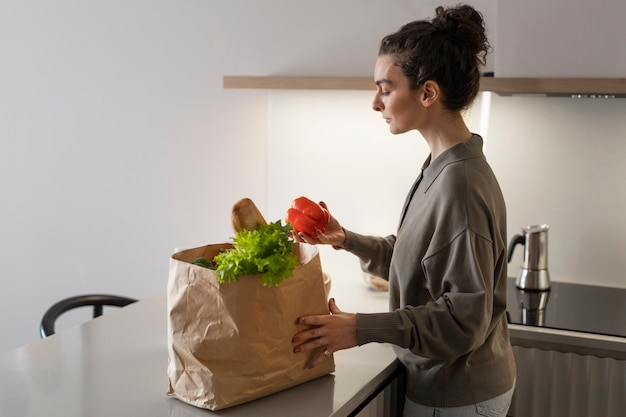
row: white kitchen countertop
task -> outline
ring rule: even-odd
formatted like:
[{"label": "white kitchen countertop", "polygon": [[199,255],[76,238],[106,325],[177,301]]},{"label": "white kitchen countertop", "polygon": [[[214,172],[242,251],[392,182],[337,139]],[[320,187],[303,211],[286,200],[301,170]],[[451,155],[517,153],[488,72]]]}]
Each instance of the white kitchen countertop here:
[{"label": "white kitchen countertop", "polygon": [[[132,417],[142,416],[159,417],[193,417],[210,415],[240,417],[348,416],[372,395],[378,392],[396,376],[400,368],[391,346],[384,344],[371,344],[335,353],[336,369],[334,373],[249,403],[214,412],[194,407],[166,395],[167,383],[167,319],[166,296],[162,293],[118,310],[107,311],[103,316],[36,342],[0,355],[0,416],[41,417]],[[326,262],[322,255],[322,264],[332,280],[331,294],[344,311],[370,312],[387,310],[387,293],[374,291],[365,285],[357,263],[352,257],[338,262]]]}]

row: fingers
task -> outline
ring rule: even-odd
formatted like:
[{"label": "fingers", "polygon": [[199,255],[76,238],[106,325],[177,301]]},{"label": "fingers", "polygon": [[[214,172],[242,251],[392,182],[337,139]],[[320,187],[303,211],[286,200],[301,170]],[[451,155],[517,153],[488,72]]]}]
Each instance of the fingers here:
[{"label": "fingers", "polygon": [[329,310],[331,314],[339,314],[343,312],[337,307],[337,306],[334,298],[330,298],[329,303]]},{"label": "fingers", "polygon": [[292,232],[292,238],[297,242],[301,243],[305,243],[309,244],[314,245],[321,243],[324,243],[319,240],[320,239],[315,239],[303,233]]},{"label": "fingers", "polygon": [[315,356],[307,365],[307,368],[311,369],[317,366],[332,356],[332,352],[328,351],[330,350],[326,350],[320,354]]},{"label": "fingers", "polygon": [[320,243],[327,244],[331,242],[331,238],[321,230],[316,230],[317,237],[317,241]]},{"label": "fingers", "polygon": [[302,242],[313,245],[326,243],[325,239],[320,239],[321,236],[326,236],[320,230],[316,230],[316,234],[318,235],[318,238],[314,238],[304,233],[300,232],[292,231],[291,235],[294,241],[302,243]]},{"label": "fingers", "polygon": [[298,345],[293,348],[294,353],[298,353],[304,351],[317,349],[326,345],[322,337],[311,339],[303,335],[295,335],[293,342],[297,343],[302,340],[306,341]]},{"label": "fingers", "polygon": [[309,325],[314,327],[302,331],[296,334],[292,340],[292,343],[295,344],[294,351],[296,353],[307,350],[317,349],[328,344],[328,342],[324,340],[322,325],[325,317],[330,317],[328,316],[308,316],[302,318],[297,322],[300,324]]},{"label": "fingers", "polygon": [[324,360],[332,355],[332,352],[328,343],[323,337],[315,337],[315,331],[305,331],[296,335],[293,340],[293,343],[297,343],[301,341],[305,342],[297,345],[293,348],[293,352],[296,353],[313,350],[317,350],[322,353],[317,353],[307,365],[307,367],[312,368],[320,364]]},{"label": "fingers", "polygon": [[[301,331],[294,336],[292,343],[298,345],[294,348],[294,352],[297,352],[314,349],[331,344],[330,339],[326,341],[328,334],[328,329],[324,326],[332,320],[332,315],[318,315],[316,316],[306,316],[299,319],[297,324],[312,326],[311,328]],[[341,312],[333,299],[329,300],[329,309],[332,314],[337,314]]]},{"label": "fingers", "polygon": [[[320,325],[302,331],[296,334],[292,340],[293,343],[303,342],[310,341],[316,341],[322,337],[322,330]],[[301,324],[310,324],[315,320],[315,316],[312,316],[301,319],[299,322]],[[311,347],[317,347],[321,346],[321,343],[316,343],[315,345],[311,345]],[[306,321],[303,319],[307,319]]]},{"label": "fingers", "polygon": [[[313,316],[305,316],[298,319],[298,324],[304,325],[315,326],[322,326],[332,320],[330,315],[315,315]],[[328,306],[331,314],[338,314],[343,312],[337,307],[335,298],[330,298]],[[310,330],[306,330],[300,333],[310,333],[313,337],[318,336],[314,333],[318,330],[316,329],[312,329]]]},{"label": "fingers", "polygon": [[298,233],[296,236],[296,240],[299,242],[302,242],[310,244],[315,244],[315,243],[314,239],[307,235],[302,233]]},{"label": "fingers", "polygon": [[[313,368],[317,366],[324,361],[331,357],[333,353],[329,346],[326,346],[324,340],[320,337],[297,346],[293,349],[294,353],[297,353],[309,350],[317,350],[321,353],[316,354],[307,364],[307,368]],[[295,341],[298,337],[296,335]],[[323,346],[323,350],[321,349]]]},{"label": "fingers", "polygon": [[305,325],[310,327],[296,334],[293,338],[292,342],[294,346],[293,351],[295,353],[313,350],[315,356],[309,363],[309,367],[316,366],[333,353],[340,350],[357,346],[356,323],[356,314],[342,312],[337,306],[334,298],[329,300],[329,309],[331,314],[301,317],[298,321],[298,324]]}]

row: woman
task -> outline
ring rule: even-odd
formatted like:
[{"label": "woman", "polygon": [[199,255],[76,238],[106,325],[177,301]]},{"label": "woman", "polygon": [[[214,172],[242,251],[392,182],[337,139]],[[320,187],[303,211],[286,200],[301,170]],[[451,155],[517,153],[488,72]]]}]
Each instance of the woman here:
[{"label": "woman", "polygon": [[[332,299],[329,303],[331,315],[302,317],[301,322],[313,327],[294,336],[294,351],[299,352],[326,346],[325,354],[373,342],[391,343],[407,372],[404,416],[437,416],[477,415],[506,416],[514,389],[516,369],[509,338],[506,316],[506,290],[507,268],[505,203],[497,181],[482,152],[482,138],[470,132],[460,113],[471,104],[479,89],[480,71],[489,47],[481,14],[468,5],[437,9],[433,20],[412,22],[382,40],[374,72],[377,90],[372,109],[380,112],[394,135],[417,129],[429,145],[430,153],[406,200],[396,235],[384,237],[366,236],[344,229],[333,216],[324,233],[318,231],[318,239],[298,234],[296,240],[314,244],[329,244],[357,255],[365,271],[389,280],[390,311],[385,313],[353,314],[341,312]],[[323,353],[311,360],[310,367],[326,359]]]}]

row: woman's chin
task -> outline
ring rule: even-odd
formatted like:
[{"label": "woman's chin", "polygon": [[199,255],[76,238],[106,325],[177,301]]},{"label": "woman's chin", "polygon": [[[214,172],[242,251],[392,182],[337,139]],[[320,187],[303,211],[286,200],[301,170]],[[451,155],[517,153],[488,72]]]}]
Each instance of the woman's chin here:
[{"label": "woman's chin", "polygon": [[390,125],[389,128],[390,133],[394,135],[402,134],[407,132],[407,129],[402,129],[392,125]]}]

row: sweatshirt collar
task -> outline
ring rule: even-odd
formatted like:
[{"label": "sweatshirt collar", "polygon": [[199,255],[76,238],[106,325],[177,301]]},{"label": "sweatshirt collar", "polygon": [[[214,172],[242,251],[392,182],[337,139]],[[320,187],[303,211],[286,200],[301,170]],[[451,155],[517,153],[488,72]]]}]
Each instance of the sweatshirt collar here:
[{"label": "sweatshirt collar", "polygon": [[483,140],[481,136],[477,134],[473,134],[471,138],[465,142],[459,143],[446,150],[438,156],[432,163],[430,154],[422,166],[422,181],[425,185],[424,192],[425,194],[444,169],[448,165],[465,160],[484,157],[483,150]]}]

